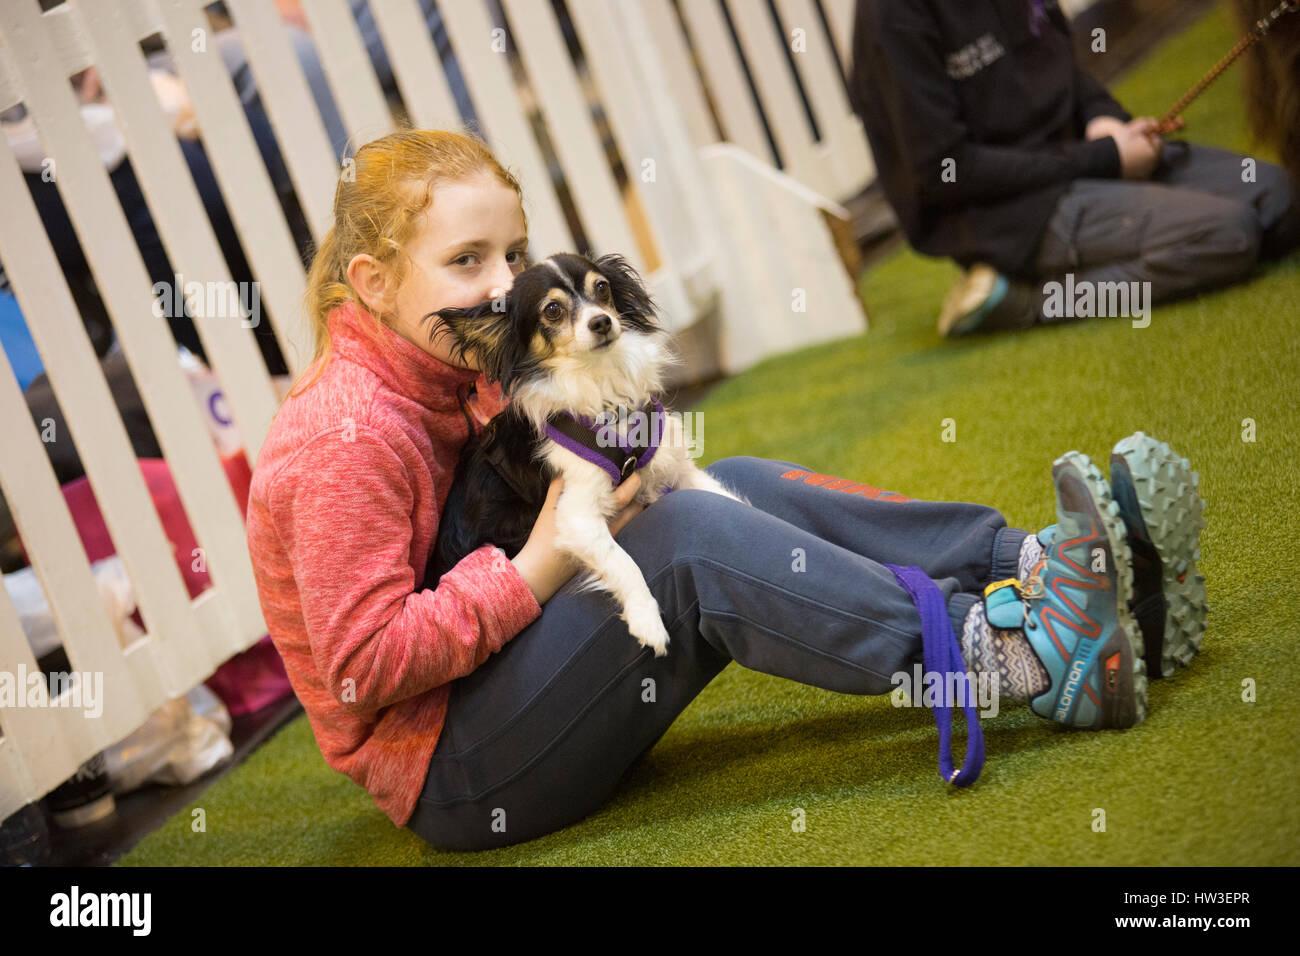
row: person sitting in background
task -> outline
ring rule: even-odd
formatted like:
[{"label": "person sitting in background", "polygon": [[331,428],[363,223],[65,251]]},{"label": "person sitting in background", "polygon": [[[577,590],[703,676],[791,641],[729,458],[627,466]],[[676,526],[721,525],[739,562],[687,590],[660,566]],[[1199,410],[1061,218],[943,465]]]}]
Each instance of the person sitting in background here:
[{"label": "person sitting in background", "polygon": [[1055,0],[971,0],[962,4],[927,0],[857,0],[852,45],[851,104],[864,123],[883,187],[910,243],[919,253],[952,258],[968,270],[942,306],[938,330],[945,336],[1027,327],[1062,316],[1060,310],[1046,307],[1051,282],[1082,289],[1081,283],[1143,283],[1147,306],[1247,278],[1260,260],[1276,257],[1300,244],[1296,190],[1278,166],[1206,146],[1163,142],[1153,117],[1134,117],[1075,62],[1069,24]]}]

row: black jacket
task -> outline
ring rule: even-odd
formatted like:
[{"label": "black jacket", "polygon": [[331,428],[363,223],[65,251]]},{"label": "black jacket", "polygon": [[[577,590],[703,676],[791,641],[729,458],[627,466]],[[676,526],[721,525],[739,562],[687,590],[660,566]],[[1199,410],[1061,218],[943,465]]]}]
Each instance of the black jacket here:
[{"label": "black jacket", "polygon": [[1072,179],[1084,177],[1110,178],[1120,175],[1119,154],[1113,138],[1084,141],[1085,124],[1099,114],[1130,120],[1130,115],[1075,63],[1068,22],[1052,0],[858,0],[852,41],[851,104],[864,123],[883,188],[912,246],[923,253],[954,258],[964,266],[983,261],[1010,275],[1029,278],[1035,252],[1055,205]]}]

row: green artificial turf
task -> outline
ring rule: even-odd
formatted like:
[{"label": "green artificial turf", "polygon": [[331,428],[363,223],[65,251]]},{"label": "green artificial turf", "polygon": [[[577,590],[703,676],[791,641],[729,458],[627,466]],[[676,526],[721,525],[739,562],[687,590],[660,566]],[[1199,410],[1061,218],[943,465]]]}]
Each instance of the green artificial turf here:
[{"label": "green artificial turf", "polygon": [[[1011,703],[983,726],[989,759],[980,781],[970,790],[948,791],[937,776],[935,727],[929,711],[893,708],[888,698],[841,695],[729,666],[686,710],[602,809],[571,828],[521,846],[478,854],[441,853],[389,822],[360,788],[324,764],[305,718],[299,718],[126,856],[124,865],[355,864],[1295,864],[1300,861],[1296,623],[1297,353],[1300,336],[1300,259],[1293,257],[1244,285],[1154,311],[1150,328],[1134,329],[1126,319],[1095,320],[975,341],[943,342],[933,329],[937,309],[957,270],[906,251],[868,273],[861,287],[872,318],[869,335],[779,357],[722,384],[697,409],[708,414],[704,463],[739,453],[785,459],[917,497],[991,503],[1015,526],[1036,529],[1055,520],[1050,463],[1068,449],[1082,450],[1104,465],[1114,441],[1138,428],[1168,441],[1199,470],[1209,525],[1201,540],[1212,610],[1202,652],[1188,670],[1151,686],[1149,720],[1128,732],[1071,732]],[[1218,10],[1160,48],[1114,91],[1135,114],[1158,114],[1228,48],[1236,29]],[[1240,109],[1240,74],[1231,72],[1188,112],[1189,135],[1199,141],[1250,151]],[[206,811],[206,832],[191,832],[192,808]],[[941,442],[941,422],[955,419],[957,441]],[[790,826],[796,807],[807,815],[804,833]],[[1256,442],[1241,440],[1246,418],[1255,421]],[[1246,679],[1256,682],[1256,701],[1241,699]],[[1105,810],[1106,832],[1094,832],[1095,809]]]}]

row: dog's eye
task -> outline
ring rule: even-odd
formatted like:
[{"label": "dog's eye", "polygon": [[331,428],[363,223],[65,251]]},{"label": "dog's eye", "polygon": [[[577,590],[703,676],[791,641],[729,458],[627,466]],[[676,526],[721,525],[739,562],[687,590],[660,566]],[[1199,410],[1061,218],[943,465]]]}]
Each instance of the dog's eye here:
[{"label": "dog's eye", "polygon": [[595,294],[599,299],[603,300],[608,297],[610,289],[608,282],[604,280],[600,280],[595,286]]},{"label": "dog's eye", "polygon": [[551,320],[558,320],[563,314],[563,309],[558,302],[552,300],[545,305],[543,311],[544,317]]}]

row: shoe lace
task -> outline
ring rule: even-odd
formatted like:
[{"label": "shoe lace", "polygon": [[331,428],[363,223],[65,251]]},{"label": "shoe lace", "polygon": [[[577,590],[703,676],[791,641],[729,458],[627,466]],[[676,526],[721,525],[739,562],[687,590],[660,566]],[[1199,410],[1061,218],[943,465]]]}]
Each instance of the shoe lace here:
[{"label": "shoe lace", "polygon": [[1027,577],[1021,582],[1020,589],[1021,596],[1026,602],[1041,599],[1045,594],[1045,586],[1042,580],[1042,575],[1046,567],[1047,559],[1044,554],[1034,566]]}]

